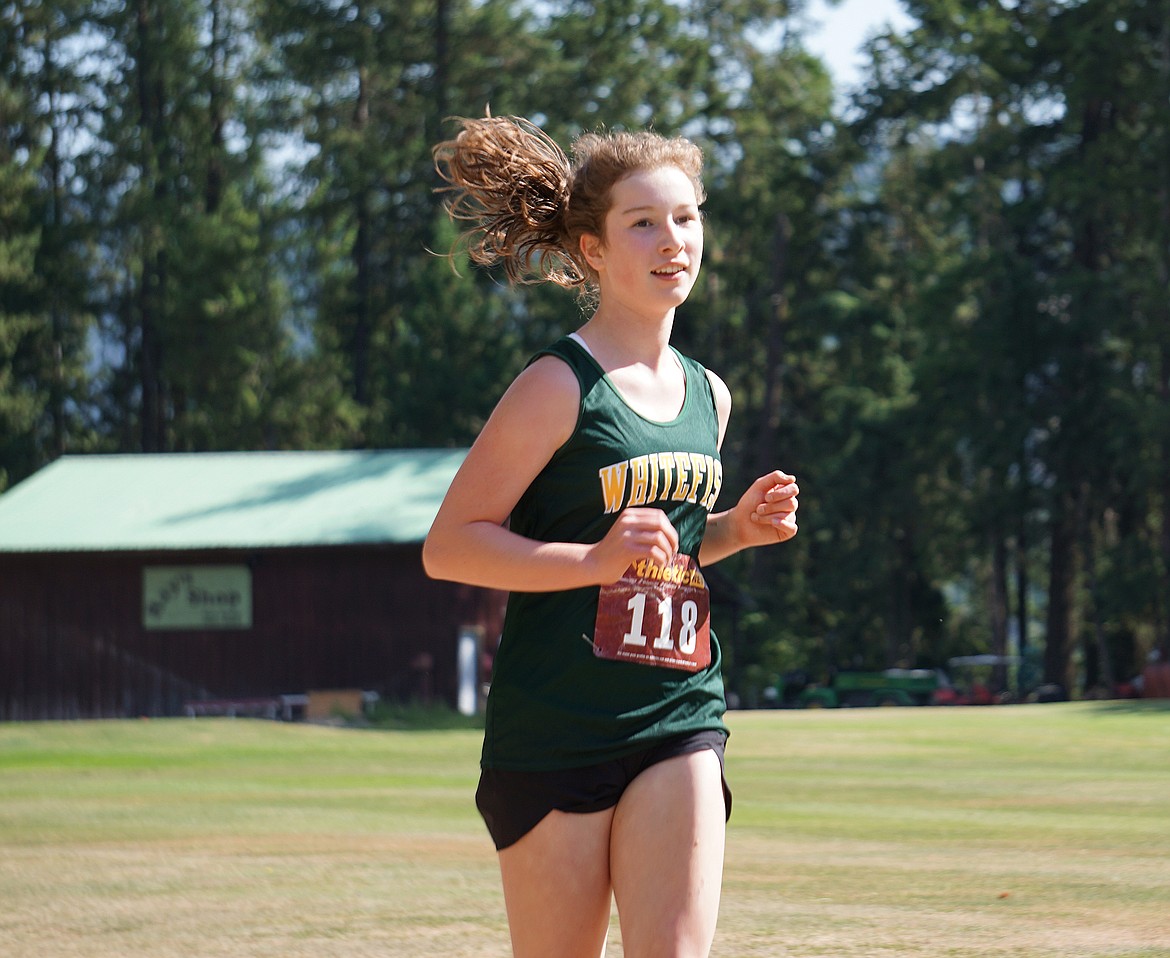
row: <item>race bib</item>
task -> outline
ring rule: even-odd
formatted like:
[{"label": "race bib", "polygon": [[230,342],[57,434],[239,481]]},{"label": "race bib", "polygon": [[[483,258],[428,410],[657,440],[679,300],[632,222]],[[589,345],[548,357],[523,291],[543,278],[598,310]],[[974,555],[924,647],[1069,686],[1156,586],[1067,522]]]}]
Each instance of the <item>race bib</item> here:
[{"label": "race bib", "polygon": [[672,564],[663,567],[645,559],[633,563],[618,581],[601,588],[593,640],[594,654],[601,658],[659,666],[694,672],[707,667],[711,661],[709,617],[710,603],[708,588],[695,560],[688,555],[677,555]]}]

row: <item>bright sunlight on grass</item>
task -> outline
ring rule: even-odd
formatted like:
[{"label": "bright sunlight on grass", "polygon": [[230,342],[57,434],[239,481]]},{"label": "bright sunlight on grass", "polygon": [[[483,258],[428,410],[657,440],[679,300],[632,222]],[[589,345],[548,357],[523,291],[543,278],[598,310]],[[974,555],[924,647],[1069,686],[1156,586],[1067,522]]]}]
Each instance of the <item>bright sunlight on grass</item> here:
[{"label": "bright sunlight on grass", "polygon": [[[510,953],[493,851],[473,806],[480,732],[472,728],[395,731],[352,730],[256,721],[197,720],[0,725],[0,952],[12,958],[132,958],[277,956],[505,956]],[[714,956],[1026,958],[1168,958],[1170,951],[1170,702],[1130,702],[970,709],[897,709],[732,713],[727,769],[735,793],[721,921]],[[608,955],[623,955],[615,925]]]}]

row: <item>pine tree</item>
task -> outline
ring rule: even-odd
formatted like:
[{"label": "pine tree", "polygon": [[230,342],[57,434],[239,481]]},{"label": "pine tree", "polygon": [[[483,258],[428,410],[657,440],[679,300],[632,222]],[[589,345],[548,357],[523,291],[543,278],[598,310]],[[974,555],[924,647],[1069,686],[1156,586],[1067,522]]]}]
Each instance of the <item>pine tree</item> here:
[{"label": "pine tree", "polygon": [[88,230],[69,185],[74,175],[68,147],[87,117],[83,105],[87,81],[72,51],[83,39],[76,34],[77,4],[13,3],[0,10],[0,434],[0,489],[8,480],[19,480],[62,453],[86,448],[89,443],[86,350],[90,320],[82,264]]},{"label": "pine tree", "polygon": [[252,447],[282,442],[265,412],[291,344],[280,313],[282,294],[273,269],[273,225],[256,134],[241,85],[248,72],[247,7],[230,0],[138,0],[128,5],[113,4],[95,12],[94,27],[109,38],[100,143],[91,151],[90,192],[102,226],[102,267],[97,276],[107,354],[118,358],[106,375],[107,425],[122,447],[151,452]]}]

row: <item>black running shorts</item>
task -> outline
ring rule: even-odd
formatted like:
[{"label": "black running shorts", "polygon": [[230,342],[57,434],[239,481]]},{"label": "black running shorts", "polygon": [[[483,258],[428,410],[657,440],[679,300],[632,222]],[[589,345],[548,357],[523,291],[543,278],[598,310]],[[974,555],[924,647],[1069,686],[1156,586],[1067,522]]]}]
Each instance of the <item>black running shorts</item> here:
[{"label": "black running shorts", "polygon": [[[476,797],[476,803],[497,849],[502,850],[513,844],[533,828],[552,810],[574,813],[596,812],[615,806],[626,788],[640,772],[657,763],[678,756],[708,749],[715,751],[723,771],[726,735],[721,731],[707,730],[675,737],[623,758],[585,767],[554,771],[534,772],[487,768],[482,770]],[[724,771],[722,781],[727,819],[731,812],[732,798]]]}]

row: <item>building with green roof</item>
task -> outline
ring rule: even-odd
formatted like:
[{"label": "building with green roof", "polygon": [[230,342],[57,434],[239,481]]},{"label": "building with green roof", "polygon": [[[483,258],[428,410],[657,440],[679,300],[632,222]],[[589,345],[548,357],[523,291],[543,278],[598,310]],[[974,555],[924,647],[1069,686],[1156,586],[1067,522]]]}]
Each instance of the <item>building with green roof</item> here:
[{"label": "building with green roof", "polygon": [[421,544],[465,449],[65,456],[0,496],[0,720],[181,714],[195,703],[261,701],[323,689],[358,688],[396,699],[436,697],[454,703],[458,686],[457,643],[459,634],[495,638],[502,613],[503,595],[428,579],[421,569]]}]

